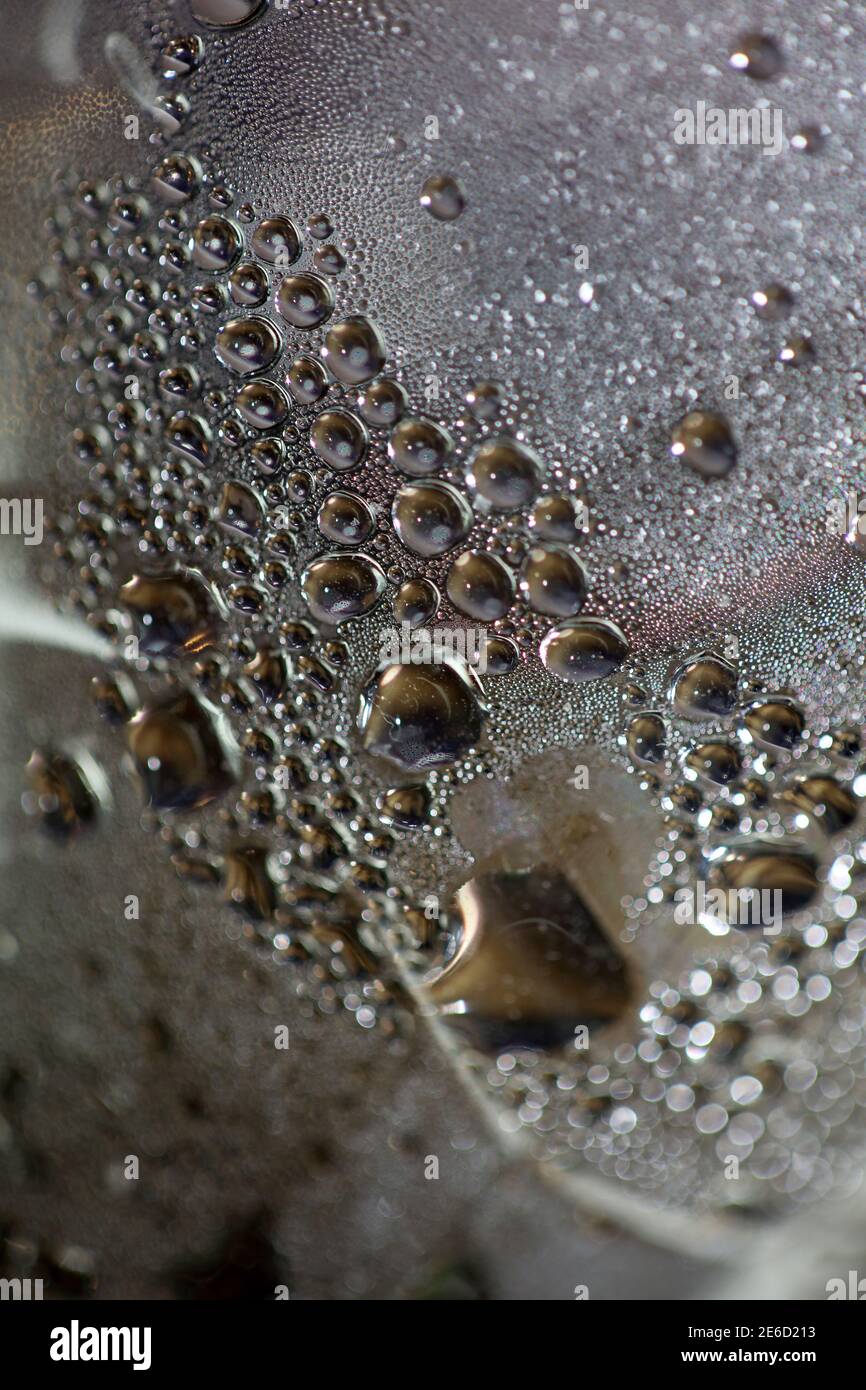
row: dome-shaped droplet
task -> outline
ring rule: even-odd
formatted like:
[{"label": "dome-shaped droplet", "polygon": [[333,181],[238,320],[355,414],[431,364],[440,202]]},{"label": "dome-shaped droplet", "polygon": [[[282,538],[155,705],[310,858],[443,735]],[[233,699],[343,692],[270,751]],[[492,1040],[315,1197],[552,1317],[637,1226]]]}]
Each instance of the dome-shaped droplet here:
[{"label": "dome-shaped droplet", "polygon": [[434,174],[427,178],[422,186],[419,200],[422,207],[426,210],[438,221],[450,222],[457,219],[465,209],[465,196],[461,186],[457,179],[447,174]]},{"label": "dome-shaped droplet", "polygon": [[530,515],[530,524],[535,534],[542,539],[567,544],[573,544],[580,539],[584,529],[584,518],[581,506],[574,498],[566,495],[548,495],[539,499]]},{"label": "dome-shaped droplet", "polygon": [[73,838],[96,821],[99,810],[99,800],[96,789],[97,777],[102,780],[102,770],[90,759],[76,759],[63,752],[48,748],[36,748],[31,754],[24,773],[30,792],[24,805],[47,832],[63,840]]},{"label": "dome-shaped droplet", "polygon": [[196,160],[179,154],[168,155],[153,170],[152,185],[155,193],[164,203],[176,205],[188,201],[198,189],[201,177],[201,170]]},{"label": "dome-shaped droplet", "polygon": [[249,375],[263,371],[275,360],[281,349],[280,337],[270,321],[258,316],[231,319],[221,327],[216,335],[215,348],[216,356],[225,367],[241,375]]},{"label": "dome-shaped droplet", "polygon": [[673,431],[671,447],[672,454],[706,478],[717,478],[726,476],[737,463],[737,447],[729,424],[725,417],[714,412],[694,411],[689,413],[680,420]]},{"label": "dome-shaped droplet", "polygon": [[384,377],[370,383],[360,397],[358,402],[361,415],[371,427],[392,427],[403,416],[408,404],[408,395],[400,383],[389,378]]},{"label": "dome-shaped droplet", "polygon": [[646,712],[636,715],[629,723],[626,734],[626,745],[630,756],[635,762],[654,765],[665,761],[667,732],[665,722],[660,715],[654,712]]},{"label": "dome-shaped droplet", "polygon": [[513,604],[515,587],[514,578],[510,570],[495,556],[483,551],[466,551],[455,560],[448,571],[446,589],[449,598],[456,609],[467,616],[484,621],[494,621],[505,616]]},{"label": "dome-shaped droplet", "polygon": [[784,63],[782,51],[776,40],[770,36],[755,32],[747,32],[739,37],[729,57],[730,66],[742,73],[757,80],[766,80],[777,76],[782,70]]},{"label": "dome-shaped droplet", "polygon": [[216,29],[235,28],[248,22],[265,9],[265,0],[191,0],[191,9],[193,16],[198,22]]},{"label": "dome-shaped droplet", "polygon": [[506,399],[505,387],[500,383],[494,380],[482,380],[477,382],[467,391],[465,399],[473,416],[478,420],[486,422],[495,419],[502,409]]},{"label": "dome-shaped droplet", "polygon": [[284,276],[280,283],[275,300],[277,310],[283,319],[296,328],[307,329],[318,326],[330,316],[334,305],[334,295],[330,286],[318,276],[308,273]]},{"label": "dome-shaped droplet", "polygon": [[478,493],[496,509],[507,511],[522,510],[534,500],[540,487],[541,477],[541,464],[536,454],[518,441],[505,436],[501,436],[486,442],[479,447],[472,462],[471,475]]},{"label": "dome-shaped droplet", "polygon": [[233,270],[229,278],[229,285],[231,297],[235,304],[247,307],[260,306],[268,296],[269,284],[267,275],[261,266],[245,261]]},{"label": "dome-shaped droplet", "polygon": [[322,535],[336,544],[357,545],[368,538],[374,527],[373,515],[364,499],[357,495],[346,491],[335,491],[327,496],[320,507],[317,520],[318,528]]},{"label": "dome-shaped droplet", "polygon": [[441,600],[437,588],[427,578],[417,577],[402,582],[393,599],[393,612],[397,623],[407,622],[413,628],[427,624],[437,612]]},{"label": "dome-shaped droplet", "polygon": [[239,773],[239,758],[236,745],[221,714],[207,702],[185,691],[145,708],[127,725],[127,743],[150,806],[165,809],[189,810],[201,807],[228,790]]},{"label": "dome-shaped droplet", "polygon": [[366,615],[380,600],[385,591],[386,581],[381,567],[369,557],[354,554],[336,553],[317,557],[305,569],[301,582],[302,592],[313,616],[320,621],[332,625]]},{"label": "dome-shaped droplet", "polygon": [[742,755],[735,745],[724,740],[705,740],[691,746],[685,754],[684,765],[698,776],[716,785],[726,785],[738,777],[742,769]]},{"label": "dome-shaped droplet", "polygon": [[849,787],[828,775],[817,774],[797,778],[785,788],[783,799],[797,809],[806,812],[829,834],[835,834],[851,825],[858,815],[860,803]]},{"label": "dome-shaped droplet", "polygon": [[[726,892],[747,890],[771,895],[765,912],[759,898],[752,901],[753,912],[736,914],[739,925],[767,926],[774,915],[774,907],[777,903],[783,916],[807,906],[818,892],[817,862],[813,854],[797,840],[772,840],[759,837],[739,837],[705,854],[704,872],[709,886]],[[774,893],[781,895],[774,903]]]},{"label": "dome-shaped droplet", "polygon": [[540,866],[528,870],[479,873],[459,890],[456,902],[462,921],[450,958],[427,982],[428,991],[443,1020],[467,1037],[474,1047],[497,1053],[514,1048],[550,1049],[573,1039],[581,1025],[594,1038],[599,1030],[624,1018],[632,1002],[631,981],[620,953],[569,879],[555,868]]},{"label": "dome-shaped droplet", "polygon": [[253,538],[258,535],[265,513],[265,506],[262,498],[251,486],[237,479],[231,479],[224,484],[219,502],[218,517],[223,526],[239,531]]},{"label": "dome-shaped droplet", "polygon": [[393,465],[401,471],[414,477],[424,477],[438,472],[444,464],[453,447],[452,440],[446,431],[429,419],[418,417],[407,417],[400,420],[392,432],[388,446],[388,456]]},{"label": "dome-shaped droplet", "polygon": [[197,653],[212,645],[221,625],[222,614],[213,590],[198,571],[188,570],[161,575],[135,574],[120,589],[118,599],[120,607],[130,614],[141,652],[148,656],[174,656]]},{"label": "dome-shaped droplet", "polygon": [[282,423],[288,414],[289,408],[287,397],[280,387],[270,380],[265,379],[245,383],[236,393],[234,399],[235,407],[244,420],[254,428],[263,430],[275,427]]},{"label": "dome-shaped droplet", "polygon": [[401,830],[413,830],[421,828],[427,820],[430,808],[431,798],[429,789],[424,786],[390,788],[380,796],[378,803],[379,819],[384,825]]},{"label": "dome-shaped droplet", "polygon": [[481,733],[483,713],[480,701],[482,689],[477,677],[464,663],[455,661],[439,664],[391,664],[379,670],[368,683],[360,697],[358,724],[364,749],[408,771],[428,769],[455,763],[476,743]]},{"label": "dome-shaped droplet", "polygon": [[415,553],[426,557],[443,554],[465,539],[473,524],[473,513],[467,499],[448,483],[432,482],[410,483],[401,487],[395,495],[392,508],[392,518],[395,531],[404,545]]},{"label": "dome-shaped droplet", "polygon": [[747,732],[758,744],[773,748],[790,750],[801,740],[805,727],[805,716],[795,702],[784,697],[757,701],[746,711],[743,722]]},{"label": "dome-shaped droplet", "polygon": [[241,236],[236,226],[227,218],[217,215],[212,215],[201,220],[196,226],[193,232],[193,262],[204,269],[219,271],[227,270],[240,253],[242,246]]},{"label": "dome-shaped droplet", "polygon": [[482,657],[483,665],[479,668],[487,674],[492,676],[508,674],[516,668],[519,662],[519,652],[515,643],[508,638],[495,635],[488,635],[484,640],[482,651]]},{"label": "dome-shaped droplet", "polygon": [[381,371],[385,361],[386,349],[378,328],[365,316],[352,316],[333,326],[326,335],[322,356],[329,370],[336,379],[346,385],[357,385],[372,379]]},{"label": "dome-shaped droplet", "polygon": [[361,462],[367,450],[367,433],[361,420],[352,413],[342,410],[327,410],[318,415],[310,428],[310,444],[315,453],[330,467],[339,471],[351,469]]},{"label": "dome-shaped droplet", "polygon": [[707,719],[713,717],[723,717],[731,713],[736,702],[737,692],[737,673],[734,667],[721,658],[711,653],[706,653],[691,659],[680,668],[673,680],[671,694],[675,710],[679,715],[691,719]]},{"label": "dome-shaped droplet", "polygon": [[298,404],[307,405],[315,403],[325,394],[328,386],[328,380],[324,369],[318,359],[302,355],[294,359],[286,374],[286,383],[293,398]]},{"label": "dome-shaped droplet", "polygon": [[552,617],[569,617],[579,612],[586,598],[586,575],[583,565],[574,553],[565,547],[545,546],[533,546],[528,552],[521,567],[520,584],[522,595],[535,612]]},{"label": "dome-shaped droplet", "polygon": [[772,283],[754,291],[751,296],[752,303],[759,318],[774,322],[789,318],[793,310],[795,301],[792,293],[783,285],[776,283]]},{"label": "dome-shaped droplet", "polygon": [[586,618],[570,621],[551,629],[542,640],[540,651],[542,663],[551,674],[572,683],[604,678],[619,668],[628,654],[628,645],[624,636],[616,625],[605,619]]},{"label": "dome-shaped droplet", "polygon": [[261,220],[251,237],[251,245],[254,252],[264,261],[286,267],[294,263],[301,254],[302,246],[300,235],[295,225],[288,217],[278,216]]},{"label": "dome-shaped droplet", "polygon": [[201,417],[184,411],[179,411],[172,415],[165,425],[164,436],[166,444],[170,449],[199,463],[207,463],[210,454],[211,434],[210,427]]}]

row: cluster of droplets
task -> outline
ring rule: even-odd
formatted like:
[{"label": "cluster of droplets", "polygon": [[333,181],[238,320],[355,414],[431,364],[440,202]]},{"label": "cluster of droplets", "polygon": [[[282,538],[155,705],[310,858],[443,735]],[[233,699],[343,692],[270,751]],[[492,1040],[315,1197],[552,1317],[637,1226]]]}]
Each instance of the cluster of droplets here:
[{"label": "cluster of droplets", "polygon": [[[122,731],[151,818],[185,879],[221,886],[254,940],[307,969],[306,985],[325,1012],[341,1002],[369,1027],[399,992],[387,965],[394,942],[420,962],[444,940],[387,873],[395,840],[428,829],[441,836],[449,777],[480,774],[488,684],[536,658],[563,690],[621,673],[629,709],[622,750],[666,817],[667,843],[649,872],[645,897],[627,904],[628,935],[697,876],[732,887],[779,887],[791,913],[810,912],[781,945],[746,942],[723,965],[710,950],[685,979],[653,982],[642,1010],[643,1039],[583,1064],[542,1051],[502,1051],[487,1080],[509,1098],[515,1125],[537,1125],[554,1157],[575,1151],[650,1190],[667,1174],[660,1107],[674,1115],[682,1147],[681,1188],[698,1191],[701,1140],[713,1135],[775,1176],[763,1152],[758,1100],[807,1090],[804,1058],[750,1054],[750,1041],[827,996],[834,975],[856,965],[861,944],[852,887],[866,858],[851,836],[865,786],[857,736],[845,730],[813,738],[792,695],[744,688],[735,662],[712,650],[679,662],[656,701],[649,702],[620,626],[591,608],[591,577],[579,552],[587,530],[577,478],[557,483],[522,431],[506,425],[509,389],[496,379],[469,383],[457,428],[414,410],[377,323],[350,303],[344,278],[353,244],[339,241],[328,214],[254,208],[211,179],[199,154],[173,151],[158,160],[148,187],[122,180],[66,188],[73,211],[57,215],[43,290],[79,400],[71,449],[87,474],[72,517],[55,523],[54,558],[67,568],[69,601],[131,656],[125,668],[93,683],[99,711]],[[57,751],[33,757],[27,806],[64,835],[83,827],[99,813],[93,775]],[[714,484],[736,469],[740,447],[725,415],[696,407],[671,426],[670,456]],[[457,658],[422,664],[371,657],[383,629],[482,626],[483,670]],[[190,105],[179,89],[204,58],[202,39],[179,35],[163,48],[164,109],[179,130]],[[439,173],[425,179],[418,202],[439,223],[460,218],[468,200],[457,178]],[[214,31],[236,29],[265,11],[259,0],[194,0],[194,18]],[[744,35],[730,62],[752,79],[770,80],[782,67],[778,45],[761,35]],[[750,294],[756,316],[773,325],[791,318],[795,295],[774,283]],[[779,357],[793,367],[812,360],[811,340],[803,334],[787,339]],[[805,127],[791,143],[811,155],[824,143],[819,127]],[[866,1044],[852,1024],[846,1066]],[[766,1010],[767,984],[788,980]]]}]

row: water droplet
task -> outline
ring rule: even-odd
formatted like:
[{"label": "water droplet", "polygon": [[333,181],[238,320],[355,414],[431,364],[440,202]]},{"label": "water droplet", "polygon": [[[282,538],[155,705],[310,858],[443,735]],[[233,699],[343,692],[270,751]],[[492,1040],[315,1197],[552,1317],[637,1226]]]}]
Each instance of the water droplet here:
[{"label": "water droplet", "polygon": [[707,740],[692,746],[685,755],[685,765],[699,776],[716,785],[726,785],[738,777],[742,768],[742,755],[736,746],[724,740]]},{"label": "water droplet", "polygon": [[797,152],[812,155],[820,153],[826,143],[826,133],[822,127],[815,125],[804,125],[791,138],[791,147]]},{"label": "water droplet", "polygon": [[197,192],[201,178],[201,169],[196,160],[179,154],[172,154],[163,159],[153,171],[152,180],[154,191],[164,203],[176,205],[186,202]]},{"label": "water droplet", "polygon": [[828,834],[835,834],[852,824],[859,812],[859,802],[848,788],[831,776],[825,775],[814,775],[796,778],[783,792],[783,799],[799,810],[804,811],[817,821]]},{"label": "water droplet", "polygon": [[170,79],[188,76],[199,64],[204,52],[204,44],[198,35],[174,36],[167,42],[162,52],[162,71],[164,76]]},{"label": "water droplet", "polygon": [[482,689],[477,677],[464,663],[455,661],[441,664],[390,664],[379,670],[368,683],[360,697],[358,723],[364,749],[409,772],[453,764],[476,743],[481,733],[483,713],[480,701]]},{"label": "water droplet", "polygon": [[649,764],[661,763],[665,760],[667,731],[664,721],[660,715],[654,712],[646,712],[635,716],[629,723],[626,734],[626,745],[630,756],[635,762]]},{"label": "water droplet", "polygon": [[148,805],[164,809],[190,810],[203,806],[229,789],[239,774],[239,753],[221,713],[208,703],[185,690],[141,710],[127,727],[127,743],[143,787]]},{"label": "water droplet", "polygon": [[324,462],[337,471],[349,470],[360,463],[366,452],[368,440],[367,433],[360,419],[352,413],[342,410],[327,410],[317,416],[310,429],[310,443],[313,450]]},{"label": "water droplet", "polygon": [[24,774],[31,792],[25,800],[25,808],[38,818],[44,829],[57,836],[67,840],[95,822],[99,808],[99,801],[90,778],[79,762],[67,754],[47,749],[33,749]]},{"label": "water droplet", "polygon": [[522,510],[534,500],[540,487],[541,465],[537,455],[523,444],[506,436],[500,436],[481,444],[472,461],[471,478],[479,494],[497,509],[507,511]]},{"label": "water droplet", "polygon": [[257,429],[269,429],[277,426],[284,421],[289,411],[288,399],[282,389],[270,380],[265,379],[245,383],[235,394],[234,405],[241,417],[250,425]]},{"label": "water droplet", "polygon": [[336,544],[358,545],[369,537],[374,527],[374,519],[366,502],[358,495],[345,491],[335,491],[327,496],[320,507],[317,520],[318,528],[322,535]]},{"label": "water droplet", "polygon": [[268,278],[262,267],[250,262],[245,262],[236,267],[232,272],[229,281],[231,297],[235,304],[248,307],[261,305],[267,297],[269,290]]},{"label": "water droplet", "polygon": [[757,80],[765,80],[773,78],[782,71],[784,64],[783,54],[776,40],[770,36],[750,31],[740,36],[729,58],[730,67]]},{"label": "water droplet", "polygon": [[460,184],[453,176],[442,174],[435,174],[427,178],[422,187],[419,201],[422,207],[428,211],[437,221],[449,222],[457,219],[465,209],[465,197]]},{"label": "water droplet", "polygon": [[549,630],[541,643],[540,652],[542,663],[551,674],[571,683],[599,679],[608,676],[620,666],[628,654],[628,645],[623,634],[616,625],[605,619],[585,618],[567,622]]},{"label": "water droplet", "polygon": [[425,786],[390,788],[380,796],[378,803],[379,817],[384,825],[401,830],[413,830],[422,828],[428,817],[431,799],[429,789]]},{"label": "water droplet", "polygon": [[483,650],[485,673],[492,676],[508,674],[517,667],[519,660],[519,653],[515,643],[506,637],[496,636],[487,636],[484,641]]},{"label": "water droplet", "polygon": [[224,29],[237,27],[246,23],[264,11],[266,0],[191,0],[191,10],[194,18],[199,22],[215,29]]},{"label": "water droplet", "polygon": [[120,606],[131,615],[141,651],[147,656],[172,656],[197,653],[212,645],[220,628],[223,615],[214,591],[201,574],[193,569],[162,575],[134,574],[120,589],[118,599]]},{"label": "water droplet", "polygon": [[309,273],[304,273],[284,277],[279,286],[275,301],[277,310],[283,319],[295,327],[304,329],[316,327],[330,317],[334,304],[334,296],[331,287],[317,276]]},{"label": "water droplet", "polygon": [[384,365],[386,353],[385,345],[377,327],[365,316],[352,316],[333,326],[326,335],[322,355],[329,370],[336,379],[346,385],[359,385],[370,380],[379,373]]},{"label": "water droplet", "polygon": [[443,554],[465,539],[473,524],[473,513],[467,499],[449,484],[438,482],[404,484],[397,492],[393,500],[392,517],[395,531],[403,544],[415,553],[426,557]]},{"label": "water droplet", "polygon": [[774,322],[789,318],[793,310],[795,301],[792,293],[783,285],[776,283],[772,283],[761,289],[755,290],[752,294],[751,298],[757,314],[761,319]]},{"label": "water droplet", "polygon": [[227,270],[239,254],[242,246],[240,233],[235,225],[228,219],[216,214],[203,219],[197,224],[193,232],[193,248],[192,257],[195,264],[204,269],[219,271]]},{"label": "water droplet", "polygon": [[702,720],[712,717],[723,717],[731,713],[736,702],[737,692],[737,674],[735,668],[710,652],[692,658],[681,667],[674,677],[671,692],[671,696],[676,712],[685,718]]},{"label": "water droplet", "polygon": [[286,381],[291,395],[298,404],[305,405],[316,403],[325,393],[329,384],[321,362],[313,358],[301,355],[293,360],[286,374]]},{"label": "water droplet", "polygon": [[574,553],[564,547],[534,546],[528,551],[521,568],[520,586],[523,597],[535,612],[552,617],[566,617],[575,615],[582,607],[586,597],[586,575],[583,565]]},{"label": "water droplet", "polygon": [[494,380],[483,380],[474,384],[466,394],[465,398],[471,412],[477,420],[486,422],[496,418],[502,409],[506,398],[505,389],[501,383]]},{"label": "water droplet", "polygon": [[243,376],[263,371],[275,360],[281,349],[281,342],[276,330],[268,320],[258,316],[231,319],[221,327],[216,335],[215,353],[219,361],[230,370]]},{"label": "water droplet", "polygon": [[261,497],[251,486],[238,480],[228,480],[224,485],[220,499],[218,515],[222,525],[241,532],[254,538],[258,533],[265,514],[265,508]]},{"label": "water droplet", "polygon": [[266,262],[286,266],[292,264],[299,258],[302,248],[301,238],[296,226],[288,217],[277,216],[264,219],[257,226],[251,237],[251,246],[256,255]]},{"label": "water droplet", "polygon": [[397,382],[388,378],[381,378],[369,384],[359,399],[359,409],[366,422],[373,427],[391,427],[402,417],[408,404],[408,397],[404,388]]},{"label": "water droplet", "polygon": [[540,866],[529,871],[481,873],[464,885],[456,896],[461,925],[449,960],[427,981],[428,992],[444,1019],[466,1036],[474,1046],[500,1052],[510,1048],[552,1048],[572,1037],[580,1025],[596,1030],[623,1017],[631,1003],[630,981],[623,959],[571,882],[558,870]]},{"label": "water droplet", "polygon": [[680,420],[673,431],[671,453],[706,478],[717,478],[726,476],[737,462],[737,447],[729,424],[724,416],[713,412],[695,411],[689,413]]},{"label": "water droplet", "polygon": [[805,726],[804,714],[792,700],[780,696],[774,699],[758,701],[746,711],[744,718],[745,729],[759,745],[790,751],[802,738]]},{"label": "water droplet", "polygon": [[815,358],[815,351],[811,338],[806,335],[794,335],[786,341],[779,353],[779,361],[786,365],[795,367],[810,364]]},{"label": "water droplet", "polygon": [[269,705],[283,698],[287,687],[288,679],[287,663],[284,653],[277,647],[264,644],[257,650],[255,655],[244,667],[245,674],[253,681],[263,701]]},{"label": "water droplet", "polygon": [[414,477],[424,477],[437,472],[444,464],[453,447],[452,440],[446,431],[429,419],[418,417],[403,418],[395,427],[388,443],[388,456],[393,465],[401,471]]},{"label": "water droplet", "polygon": [[448,571],[446,589],[449,598],[456,609],[467,616],[486,621],[494,621],[505,616],[513,603],[515,584],[511,571],[495,556],[483,551],[466,551],[455,560]]},{"label": "water droplet", "polygon": [[407,622],[413,628],[425,625],[433,618],[440,604],[440,596],[436,587],[426,578],[418,577],[404,581],[397,590],[393,603],[394,618],[398,623]]},{"label": "water droplet", "polygon": [[530,517],[530,524],[533,529],[542,539],[570,544],[579,540],[582,533],[582,518],[576,501],[569,496],[561,495],[548,495],[538,500]]},{"label": "water droplet", "polygon": [[202,464],[207,463],[210,453],[211,429],[201,417],[184,411],[179,411],[172,415],[166,424],[164,434],[166,444],[172,450]]},{"label": "water droplet", "polygon": [[818,892],[817,863],[813,854],[798,841],[790,839],[781,841],[756,838],[737,838],[712,851],[705,858],[705,878],[710,887],[726,891],[747,889],[781,893],[781,908],[784,916],[808,905]]},{"label": "water droplet", "polygon": [[302,576],[301,586],[304,597],[312,614],[317,620],[332,625],[348,620],[365,616],[380,600],[386,589],[386,579],[381,567],[369,557],[354,554],[336,553],[319,556],[307,566]]}]

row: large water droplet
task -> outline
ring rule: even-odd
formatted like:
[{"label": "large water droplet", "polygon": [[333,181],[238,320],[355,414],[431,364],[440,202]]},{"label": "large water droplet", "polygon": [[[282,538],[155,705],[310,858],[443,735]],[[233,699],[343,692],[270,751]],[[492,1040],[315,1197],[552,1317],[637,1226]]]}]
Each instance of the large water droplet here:
[{"label": "large water droplet", "polygon": [[269,320],[255,315],[229,320],[219,330],[216,336],[215,347],[216,356],[224,366],[238,374],[247,375],[263,371],[275,360],[281,349],[280,337]]},{"label": "large water droplet", "polygon": [[501,436],[481,444],[472,461],[471,476],[478,493],[495,508],[506,511],[520,510],[531,503],[537,495],[541,480],[541,464],[536,454],[518,441],[505,436]]},{"label": "large water droplet", "polygon": [[552,1048],[572,1038],[578,1025],[594,1030],[623,1017],[631,1003],[631,988],[624,961],[570,881],[558,870],[541,866],[530,871],[482,873],[463,886],[456,895],[461,924],[451,958],[426,984],[432,999],[444,1018],[479,1048],[500,1051],[513,1047]]},{"label": "large water droplet", "polygon": [[165,575],[135,574],[120,588],[118,602],[131,615],[141,651],[148,656],[170,656],[197,653],[212,645],[221,624],[222,615],[214,591],[197,571],[187,570]]},{"label": "large water droplet", "polygon": [[570,682],[582,682],[607,677],[620,666],[628,654],[628,645],[624,636],[616,625],[605,619],[586,618],[564,623],[548,631],[541,644],[540,651],[541,660],[548,671],[562,680]]},{"label": "large water droplet", "polygon": [[194,18],[199,22],[213,28],[220,29],[232,28],[245,24],[262,12],[265,7],[265,0],[191,0],[191,10]]},{"label": "large water droplet", "polygon": [[447,575],[446,591],[454,607],[467,616],[484,621],[494,621],[505,616],[513,603],[515,587],[514,578],[510,570],[495,556],[483,551],[466,551],[452,563]]},{"label": "large water droplet", "polygon": [[735,668],[721,658],[707,652],[691,659],[680,668],[673,680],[671,695],[676,713],[690,719],[704,719],[729,715],[735,705],[737,693],[737,674]]},{"label": "large water droplet", "polygon": [[142,709],[127,727],[127,743],[143,786],[148,804],[157,808],[190,810],[205,805],[229,789],[239,773],[239,753],[220,712],[209,703],[185,691]]},{"label": "large water droplet", "polygon": [[197,224],[193,232],[193,262],[204,269],[220,271],[227,270],[239,254],[242,246],[240,232],[229,219],[216,215],[205,218]]},{"label": "large water droplet", "polygon": [[535,546],[529,550],[522,565],[520,583],[523,596],[535,612],[552,617],[567,617],[576,614],[582,608],[586,595],[586,575],[582,564],[573,552],[563,547]]},{"label": "large water droplet", "polygon": [[434,174],[427,178],[422,187],[419,202],[438,221],[450,222],[458,218],[465,209],[465,197],[461,186],[457,179],[447,174]]},{"label": "large water droplet", "polygon": [[391,664],[379,670],[369,682],[360,696],[358,723],[364,749],[409,772],[451,764],[461,758],[479,739],[482,726],[481,685],[474,673],[464,663],[455,661],[436,665]]},{"label": "large water droplet", "polygon": [[371,379],[379,373],[384,365],[386,352],[384,342],[376,326],[365,316],[352,316],[333,326],[326,335],[322,356],[329,370],[336,379],[347,385],[361,384]]},{"label": "large water droplet", "polygon": [[737,447],[729,424],[724,416],[713,412],[694,411],[689,413],[680,420],[673,431],[671,447],[671,453],[706,478],[717,478],[726,476],[737,463]]},{"label": "large water droplet", "polygon": [[305,568],[301,583],[302,591],[311,612],[319,621],[334,625],[347,620],[364,616],[378,603],[385,591],[386,581],[381,567],[370,558],[353,554],[335,553],[317,557]]},{"label": "large water droplet", "polygon": [[465,539],[473,523],[473,513],[467,499],[451,485],[439,482],[406,484],[397,491],[393,502],[392,517],[395,530],[402,543],[416,554],[426,557],[443,554]]},{"label": "large water droplet", "polygon": [[283,277],[278,289],[275,302],[277,310],[283,319],[295,327],[305,329],[316,327],[330,317],[334,304],[334,295],[330,286],[318,276],[308,273]]},{"label": "large water droplet", "polygon": [[301,254],[302,246],[300,235],[295,225],[288,217],[277,216],[262,220],[252,234],[251,245],[255,254],[268,263],[286,266],[293,264]]},{"label": "large water droplet", "polygon": [[801,740],[805,726],[805,719],[803,713],[793,700],[781,696],[767,700],[761,700],[754,704],[746,711],[743,722],[747,731],[756,742],[769,747],[790,750]]},{"label": "large water droplet", "polygon": [[359,464],[366,453],[368,438],[363,424],[357,416],[345,410],[327,410],[318,415],[310,428],[310,444],[316,454],[330,467],[338,471],[348,470]]},{"label": "large water droplet", "polygon": [[452,440],[446,431],[430,420],[417,417],[408,417],[400,421],[392,432],[388,446],[388,455],[393,465],[404,473],[418,477],[427,476],[439,471],[444,464],[453,447]]}]

